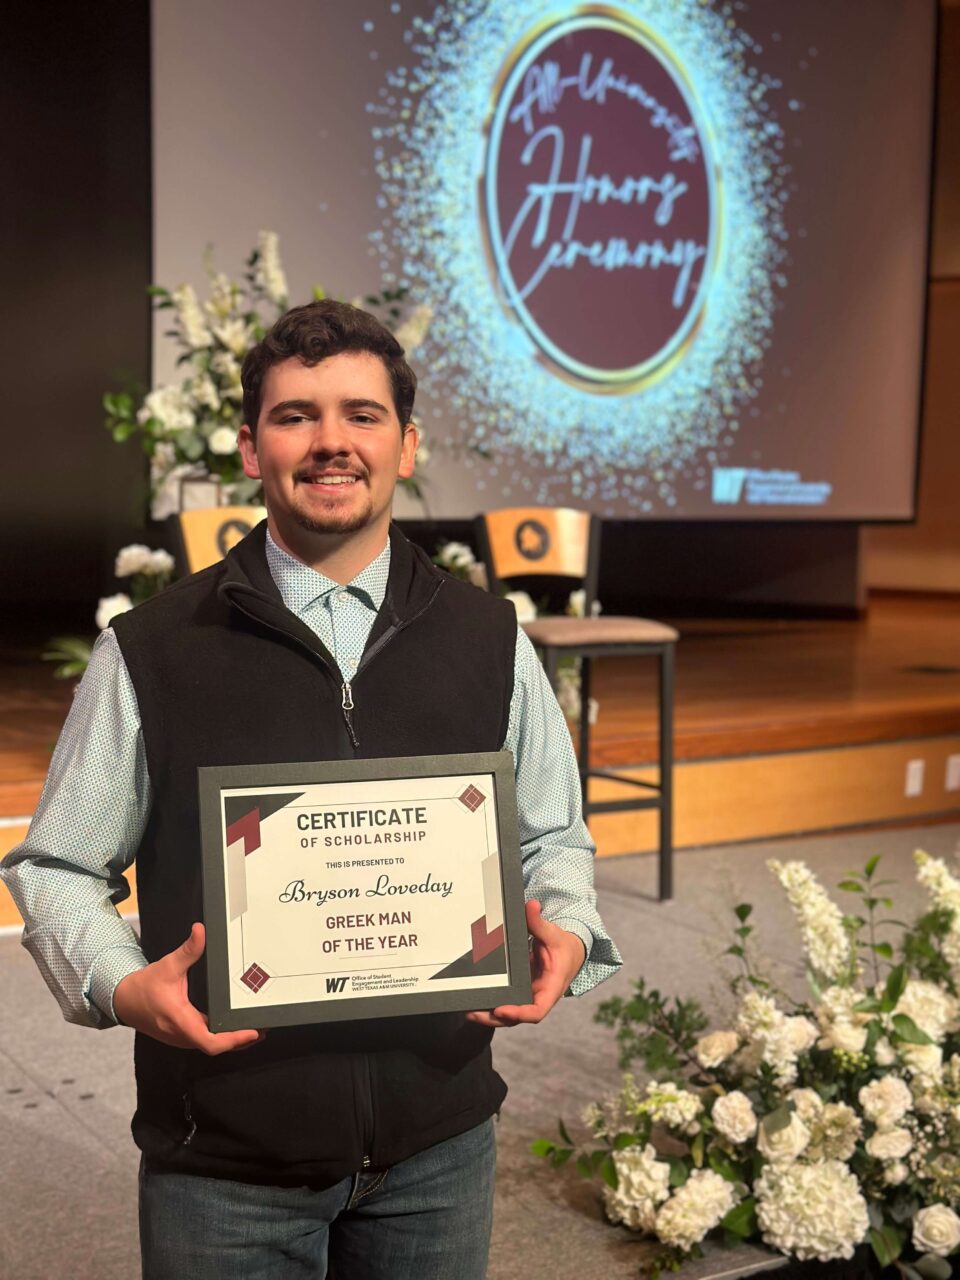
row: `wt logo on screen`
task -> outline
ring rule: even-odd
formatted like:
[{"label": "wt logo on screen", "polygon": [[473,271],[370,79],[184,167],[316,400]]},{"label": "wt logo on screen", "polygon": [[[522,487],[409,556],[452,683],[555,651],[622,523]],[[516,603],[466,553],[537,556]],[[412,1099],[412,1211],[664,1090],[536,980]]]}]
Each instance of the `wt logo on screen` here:
[{"label": "wt logo on screen", "polygon": [[576,14],[535,30],[513,51],[502,73],[488,122],[481,204],[489,258],[502,302],[558,374],[590,390],[632,392],[674,365],[694,338],[703,311],[718,247],[720,185],[707,131],[684,71],[651,29],[627,15],[608,9]]}]

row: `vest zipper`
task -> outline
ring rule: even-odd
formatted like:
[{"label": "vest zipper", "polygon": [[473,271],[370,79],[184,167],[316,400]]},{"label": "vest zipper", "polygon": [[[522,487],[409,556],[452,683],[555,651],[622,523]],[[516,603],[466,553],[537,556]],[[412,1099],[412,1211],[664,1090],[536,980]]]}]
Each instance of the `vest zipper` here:
[{"label": "vest zipper", "polygon": [[351,683],[344,679],[342,686],[342,708],[344,720],[353,746],[356,751],[360,745],[356,735],[351,714],[354,708]]}]

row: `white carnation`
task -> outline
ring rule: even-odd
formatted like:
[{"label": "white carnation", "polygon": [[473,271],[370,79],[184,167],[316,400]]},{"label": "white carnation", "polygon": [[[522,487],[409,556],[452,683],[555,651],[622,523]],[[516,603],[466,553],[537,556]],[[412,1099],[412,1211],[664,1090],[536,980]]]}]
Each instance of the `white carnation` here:
[{"label": "white carnation", "polygon": [[193,288],[190,284],[183,284],[171,292],[182,334],[188,346],[193,349],[205,348],[211,344],[211,334]]},{"label": "white carnation", "polygon": [[843,925],[843,914],[822,888],[816,878],[803,862],[793,861],[784,864],[771,859],[767,864],[785,889],[801,930],[804,951],[813,970],[829,980],[835,980],[850,969],[851,955],[850,939]]},{"label": "white carnation", "polygon": [[175,565],[174,558],[165,549],[158,549],[150,552],[148,561],[143,571],[152,576],[166,576],[173,572]]},{"label": "white carnation", "polygon": [[476,563],[476,559],[472,550],[468,545],[459,542],[451,541],[442,545],[437,552],[437,561],[441,566],[453,569],[468,569]]},{"label": "white carnation", "polygon": [[261,229],[258,239],[259,255],[255,270],[255,280],[264,290],[271,301],[279,306],[285,305],[288,295],[288,287],[286,278],[280,262],[277,233]]},{"label": "white carnation", "polygon": [[811,1137],[810,1142],[804,1154],[806,1159],[825,1159],[848,1160],[852,1157],[862,1130],[861,1120],[850,1106],[844,1103],[827,1103],[809,1125]]},{"label": "white carnation", "polygon": [[939,1081],[942,1073],[942,1049],[936,1044],[905,1044],[900,1047],[900,1055],[912,1075],[921,1077],[925,1082],[934,1083]]},{"label": "white carnation", "polygon": [[862,1053],[866,1045],[868,1033],[866,1027],[850,1023],[839,1019],[829,1027],[819,1041],[819,1047],[854,1054]]},{"label": "white carnation", "polygon": [[605,1185],[603,1189],[604,1209],[610,1221],[623,1224],[633,1230],[653,1232],[657,1206],[669,1197],[670,1166],[665,1162],[657,1161],[655,1148],[649,1144],[643,1150],[634,1145],[612,1154],[617,1174],[618,1184],[616,1189]]},{"label": "white carnation", "polygon": [[920,1210],[913,1219],[913,1245],[919,1253],[932,1253],[944,1258],[960,1245],[960,1220],[954,1211],[944,1204],[935,1204]]},{"label": "white carnation", "polygon": [[824,1110],[824,1103],[815,1090],[809,1088],[793,1089],[788,1096],[788,1101],[793,1104],[795,1112],[809,1128]]},{"label": "white carnation", "polygon": [[228,426],[221,426],[212,432],[208,440],[208,445],[212,453],[223,456],[232,454],[237,451],[237,432]]},{"label": "white carnation", "polygon": [[680,1087],[671,1081],[660,1083],[652,1082],[647,1085],[646,1091],[647,1097],[642,1107],[653,1120],[688,1136],[696,1134],[700,1127],[698,1119],[703,1110],[702,1102],[695,1094]]},{"label": "white carnation", "polygon": [[537,616],[536,607],[528,593],[522,591],[508,592],[505,598],[514,604],[517,613],[518,623],[533,621]]},{"label": "white carnation", "polygon": [[749,1140],[757,1131],[757,1118],[750,1100],[742,1091],[733,1091],[717,1099],[712,1112],[712,1120],[718,1132],[731,1143],[738,1144]]},{"label": "white carnation", "polygon": [[129,610],[133,607],[130,597],[122,592],[114,595],[100,599],[98,605],[95,618],[96,624],[101,630],[109,627],[112,619],[120,614]]},{"label": "white carnation", "polygon": [[913,1145],[913,1136],[907,1129],[899,1128],[894,1128],[887,1130],[879,1130],[870,1137],[865,1144],[868,1155],[881,1160],[900,1160],[909,1153]]},{"label": "white carnation", "polygon": [[151,419],[159,422],[163,431],[168,432],[189,429],[196,425],[196,420],[193,402],[180,386],[167,385],[156,389],[147,395],[142,406],[137,415],[137,421],[142,425]]},{"label": "white carnation", "polygon": [[910,1017],[916,1025],[934,1041],[941,1041],[948,1032],[956,1029],[958,1003],[956,999],[934,982],[916,979],[911,979],[907,984],[894,1012]]},{"label": "white carnation", "polygon": [[764,1241],[774,1248],[803,1260],[817,1259],[824,1262],[837,1258],[849,1259],[866,1234],[869,1224],[867,1207],[854,1174],[840,1160],[829,1160],[806,1164],[768,1165],[755,1184],[758,1220]]},{"label": "white carnation", "polygon": [[858,1097],[864,1116],[880,1130],[894,1129],[913,1106],[911,1092],[905,1081],[896,1076],[890,1075],[872,1081],[860,1089]]},{"label": "white carnation", "polygon": [[711,1170],[694,1170],[689,1178],[657,1212],[655,1227],[657,1237],[667,1245],[687,1250],[704,1238],[706,1234],[717,1226],[737,1202],[737,1194],[733,1185]]},{"label": "white carnation", "polygon": [[114,570],[116,577],[121,578],[132,576],[146,571],[146,566],[150,563],[151,552],[149,548],[142,544],[130,544],[119,551],[116,556]]},{"label": "white carnation", "polygon": [[740,1042],[737,1033],[732,1031],[717,1031],[700,1038],[697,1042],[694,1050],[694,1054],[699,1064],[706,1069],[711,1069],[717,1067],[735,1052]]},{"label": "white carnation", "polygon": [[765,1122],[761,1122],[757,1144],[758,1149],[765,1158],[772,1163],[787,1163],[795,1161],[806,1149],[810,1140],[810,1130],[797,1113],[792,1113],[788,1124],[772,1132]]}]

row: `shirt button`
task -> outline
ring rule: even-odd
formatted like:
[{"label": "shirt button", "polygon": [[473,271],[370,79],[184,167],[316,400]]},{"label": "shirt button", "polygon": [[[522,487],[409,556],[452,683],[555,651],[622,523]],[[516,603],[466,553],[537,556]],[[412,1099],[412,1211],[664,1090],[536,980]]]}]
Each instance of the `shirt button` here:
[{"label": "shirt button", "polygon": [[349,593],[345,590],[337,593],[337,599],[342,602],[347,601],[349,597]]},{"label": "shirt button", "polygon": [[348,664],[351,669],[355,671],[358,667],[358,660],[355,658],[351,658],[348,660]]}]

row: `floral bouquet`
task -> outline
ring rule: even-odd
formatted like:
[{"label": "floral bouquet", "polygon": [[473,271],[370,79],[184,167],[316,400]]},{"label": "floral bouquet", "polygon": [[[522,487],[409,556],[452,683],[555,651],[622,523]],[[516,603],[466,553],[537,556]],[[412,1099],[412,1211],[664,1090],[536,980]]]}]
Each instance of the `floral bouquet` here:
[{"label": "floral bouquet", "polygon": [[[668,1000],[638,980],[632,997],[601,1004],[596,1019],[617,1029],[623,1067],[639,1059],[656,1079],[643,1087],[629,1070],[618,1095],[587,1107],[583,1118],[593,1141],[578,1149],[562,1122],[559,1142],[539,1140],[532,1150],[558,1167],[573,1159],[581,1175],[600,1178],[608,1220],[654,1237],[663,1246],[646,1271],[650,1277],[677,1270],[711,1232],[728,1242],[759,1240],[797,1260],[850,1259],[860,1244],[869,1244],[878,1265],[910,1280],[947,1280],[953,1272],[948,1258],[960,1244],[960,1072],[960,882],[943,862],[917,851],[918,879],[930,895],[930,910],[910,928],[880,916],[893,905],[877,875],[877,857],[839,885],[862,903],[855,913],[843,914],[802,861],[767,864],[786,891],[801,931],[811,997],[797,1004],[758,972],[751,950],[750,905],[737,906],[736,939],[727,952],[741,968],[730,984],[738,1006],[730,1027],[708,1032],[708,1020],[696,1001]],[[884,925],[901,928],[899,954],[877,934]]]},{"label": "floral bouquet", "polygon": [[[172,290],[154,285],[149,290],[157,310],[171,312],[171,325],[164,333],[178,348],[177,366],[183,373],[178,381],[156,387],[143,397],[129,391],[105,393],[106,426],[120,443],[138,434],[151,464],[152,516],[159,521],[180,509],[180,482],[189,478],[217,478],[223,503],[256,503],[260,497],[260,482],[244,475],[236,437],[242,421],[241,363],[247,351],[288,307],[288,284],[281,261],[276,233],[264,229],[247,261],[241,282],[214,270],[209,250],[205,261],[210,294],[203,303],[188,282]],[[426,305],[415,307],[403,321],[404,288],[354,301],[358,304],[383,311],[382,319],[409,353],[424,340],[432,313]],[[422,496],[423,475],[417,472],[403,483],[416,498]],[[426,465],[426,449],[418,453],[418,468]],[[313,289],[314,299],[323,299],[324,291],[318,286]]]}]

